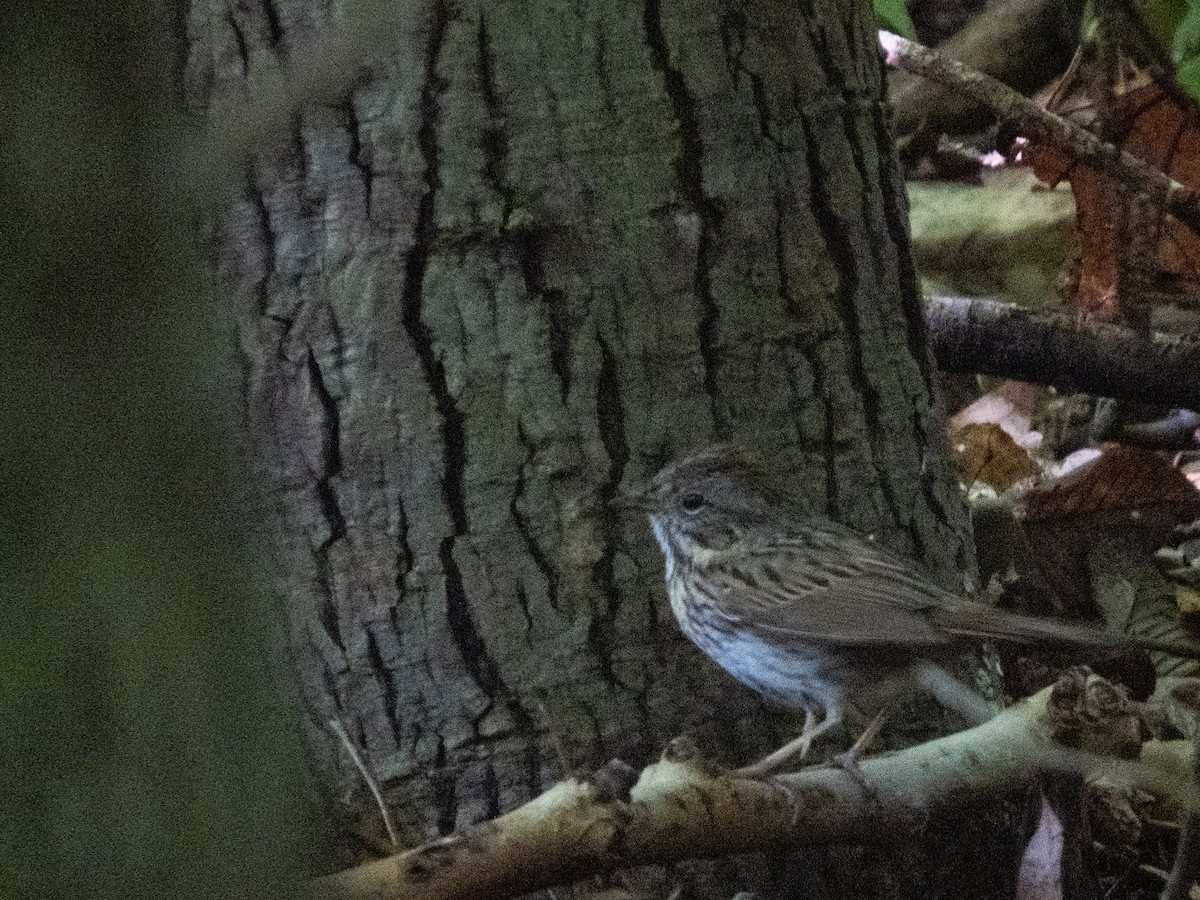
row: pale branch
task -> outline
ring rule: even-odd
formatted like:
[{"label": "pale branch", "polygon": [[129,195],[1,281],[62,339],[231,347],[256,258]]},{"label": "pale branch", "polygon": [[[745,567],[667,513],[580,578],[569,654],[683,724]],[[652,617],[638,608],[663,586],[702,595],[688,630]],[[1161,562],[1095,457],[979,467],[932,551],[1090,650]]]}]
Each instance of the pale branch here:
[{"label": "pale branch", "polygon": [[988,107],[1026,138],[1059,148],[1115,180],[1128,184],[1144,196],[1160,198],[1164,208],[1200,234],[1200,195],[1128,152],[1106,141],[1084,128],[1054,114],[993,78],[947,57],[932,49],[887,32],[880,32],[880,39],[889,64],[955,88],[971,99]]},{"label": "pale branch", "polygon": [[[1177,846],[1175,862],[1162,895],[1162,900],[1194,900],[1200,887],[1200,810],[1193,809],[1186,816]],[[1193,737],[1193,775],[1200,783],[1200,728]]]},{"label": "pale branch", "polygon": [[1200,409],[1200,341],[1157,334],[1148,334],[1120,325],[1052,313],[1038,312],[991,300],[955,297],[928,297],[923,308],[930,341],[938,366],[949,372],[992,375],[1108,397]]},{"label": "pale branch", "polygon": [[865,784],[838,768],[816,767],[764,780],[746,779],[704,764],[675,742],[660,762],[647,766],[626,796],[603,779],[569,779],[510,813],[417,848],[315,881],[314,895],[352,900],[444,900],[501,898],[637,865],[802,846],[873,843],[912,832],[940,811],[964,807],[1025,783],[1041,770],[1072,770],[1128,782],[1196,809],[1199,794],[1191,777],[1193,748],[1184,741],[1140,743],[1141,722],[1135,707],[1109,683],[1079,668],[1064,675],[1057,684],[975,728],[862,763]]}]

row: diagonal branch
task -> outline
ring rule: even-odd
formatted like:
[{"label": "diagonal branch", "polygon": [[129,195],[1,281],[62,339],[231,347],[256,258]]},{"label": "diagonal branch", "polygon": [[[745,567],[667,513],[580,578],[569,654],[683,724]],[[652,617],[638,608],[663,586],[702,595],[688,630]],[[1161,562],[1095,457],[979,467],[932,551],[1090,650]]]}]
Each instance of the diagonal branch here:
[{"label": "diagonal branch", "polygon": [[1114,686],[1080,668],[1065,675],[1054,687],[1012,707],[977,728],[862,763],[865,784],[839,769],[823,767],[760,781],[710,769],[676,742],[658,763],[648,766],[626,795],[597,779],[564,780],[531,802],[495,820],[462,831],[425,846],[318,880],[312,887],[321,897],[439,900],[502,898],[635,865],[789,847],[873,842],[911,831],[932,815],[1026,784],[1039,770],[1063,769],[1126,779],[1153,793],[1197,807],[1198,792],[1190,775],[1192,749],[1185,741],[1140,743],[1140,721],[1134,708]]},{"label": "diagonal branch", "polygon": [[1103,140],[1088,130],[1050,112],[991,77],[946,57],[932,49],[887,32],[880,32],[880,41],[887,55],[887,63],[955,88],[973,100],[992,109],[1001,120],[1010,124],[1027,138],[1062,149],[1111,178],[1125,182],[1147,197],[1160,197],[1165,209],[1200,235],[1200,195],[1128,152]]}]

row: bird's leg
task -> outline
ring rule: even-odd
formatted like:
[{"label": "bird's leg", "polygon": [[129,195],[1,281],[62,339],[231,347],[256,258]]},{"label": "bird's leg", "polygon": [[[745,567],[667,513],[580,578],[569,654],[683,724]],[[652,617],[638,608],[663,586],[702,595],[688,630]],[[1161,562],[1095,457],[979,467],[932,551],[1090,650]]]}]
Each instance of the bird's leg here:
[{"label": "bird's leg", "polygon": [[860,766],[859,762],[880,732],[888,717],[888,709],[881,709],[873,718],[851,747],[847,750],[832,757],[831,763],[847,772],[862,784],[866,785],[866,778]]},{"label": "bird's leg", "polygon": [[764,777],[779,769],[793,758],[803,759],[807,754],[819,726],[814,723],[816,718],[811,708],[805,710],[805,723],[799,736],[752,765],[739,769],[735,774],[744,777]]},{"label": "bird's leg", "polygon": [[805,722],[802,732],[799,736],[752,765],[736,770],[735,776],[751,778],[761,778],[772,774],[793,759],[804,759],[814,739],[841,722],[840,708],[828,709],[824,718],[818,722],[812,708],[806,709]]}]

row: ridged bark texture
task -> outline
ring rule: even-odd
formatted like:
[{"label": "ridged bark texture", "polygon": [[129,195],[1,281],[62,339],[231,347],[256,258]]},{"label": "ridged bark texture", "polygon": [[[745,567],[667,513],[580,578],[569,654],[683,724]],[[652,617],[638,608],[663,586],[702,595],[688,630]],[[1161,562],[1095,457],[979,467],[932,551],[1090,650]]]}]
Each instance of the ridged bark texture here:
[{"label": "ridged bark texture", "polygon": [[[866,1],[428,2],[378,5],[398,37],[362,69],[339,101],[301,105],[291,131],[257,153],[247,187],[220,222],[219,261],[241,334],[248,435],[259,462],[312,760],[331,794],[363,788],[325,722],[341,718],[384,784],[410,844],[511,808],[570,770],[618,756],[643,763],[670,737],[688,732],[719,759],[744,761],[785,737],[792,719],[775,717],[682,639],[666,608],[660,559],[646,528],[612,517],[604,502],[679,453],[720,437],[765,450],[818,505],[913,552],[953,583],[972,563],[965,514],[946,463],[909,253],[905,194],[893,152],[871,7]],[[199,105],[225,106],[335,27],[363,34],[312,0],[243,0],[226,8],[192,5],[187,86]],[[780,891],[925,892],[941,863],[893,862],[869,872],[846,850],[846,865],[783,876]],[[772,868],[748,861],[700,866],[661,878],[691,880],[698,896],[727,896],[746,878]],[[964,872],[934,891],[982,896]]]}]

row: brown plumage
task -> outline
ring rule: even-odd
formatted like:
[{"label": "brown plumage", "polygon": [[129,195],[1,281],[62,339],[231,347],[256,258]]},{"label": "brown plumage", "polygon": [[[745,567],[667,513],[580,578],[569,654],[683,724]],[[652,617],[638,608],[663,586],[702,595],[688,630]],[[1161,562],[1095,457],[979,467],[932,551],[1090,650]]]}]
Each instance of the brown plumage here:
[{"label": "brown plumage", "polygon": [[[804,752],[813,738],[839,722],[848,699],[884,708],[897,693],[916,683],[972,717],[977,716],[983,701],[972,694],[964,708],[954,700],[967,691],[937,665],[937,658],[970,642],[989,639],[1044,646],[1116,647],[1130,642],[1094,628],[1006,612],[941,589],[916,563],[880,547],[861,535],[826,518],[804,512],[772,490],[758,471],[737,450],[725,445],[705,449],[663,469],[633,503],[647,513],[664,556],[671,607],[684,633],[730,674],[775,702],[806,710],[807,718],[799,749]],[[1142,641],[1150,649],[1175,649]]]}]

